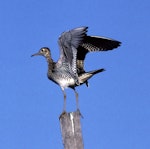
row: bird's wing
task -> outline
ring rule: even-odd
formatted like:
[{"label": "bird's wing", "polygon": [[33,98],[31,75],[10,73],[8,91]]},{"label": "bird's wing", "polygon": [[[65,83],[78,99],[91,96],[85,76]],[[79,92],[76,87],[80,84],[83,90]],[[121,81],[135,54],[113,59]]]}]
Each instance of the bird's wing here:
[{"label": "bird's wing", "polygon": [[62,62],[66,62],[69,63],[72,68],[72,69],[76,69],[76,65],[77,51],[77,47],[78,49],[79,45],[82,45],[84,37],[86,36],[87,28],[88,27],[79,27],[81,28],[76,28],[66,32],[62,33],[60,37],[59,38],[58,42],[60,49],[60,59],[58,61],[59,64],[64,63]]},{"label": "bird's wing", "polygon": [[108,38],[97,36],[85,36],[82,44],[78,47],[77,52],[77,68],[79,69],[79,73],[85,72],[84,71],[84,61],[85,57],[88,52],[100,51],[104,51],[111,50],[118,47],[119,45],[120,47],[121,42],[120,42],[116,40],[110,39],[112,38]]}]

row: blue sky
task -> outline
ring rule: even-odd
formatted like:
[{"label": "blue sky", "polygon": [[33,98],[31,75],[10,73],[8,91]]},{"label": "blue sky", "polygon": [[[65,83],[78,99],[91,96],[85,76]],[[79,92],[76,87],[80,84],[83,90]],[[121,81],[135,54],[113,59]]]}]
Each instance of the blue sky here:
[{"label": "blue sky", "polygon": [[[63,148],[58,117],[62,111],[63,103],[63,95],[61,90],[58,86],[47,79],[47,65],[45,59],[42,57],[31,58],[30,56],[44,46],[50,47],[53,58],[56,62],[59,57],[59,50],[57,40],[60,34],[64,31],[81,26],[89,26],[89,35],[99,35],[113,38],[122,42],[122,46],[112,51],[87,54],[85,62],[86,71],[104,67],[106,71],[94,77],[89,81],[91,87],[87,88],[85,85],[78,87],[80,110],[85,119],[81,119],[85,149],[147,149],[150,145],[150,83],[150,73],[149,58],[150,52],[149,48],[150,32],[150,23],[149,14],[150,2],[147,0],[128,0],[124,1],[120,0],[105,1],[95,0],[78,0],[74,1],[64,0],[44,0],[40,1],[34,0],[28,0],[24,1],[16,0],[12,1],[6,0],[0,2],[0,41],[1,45],[0,64],[1,71],[0,76],[0,149],[59,149]],[[71,89],[67,89],[67,111],[75,111],[75,98],[74,93]]]}]

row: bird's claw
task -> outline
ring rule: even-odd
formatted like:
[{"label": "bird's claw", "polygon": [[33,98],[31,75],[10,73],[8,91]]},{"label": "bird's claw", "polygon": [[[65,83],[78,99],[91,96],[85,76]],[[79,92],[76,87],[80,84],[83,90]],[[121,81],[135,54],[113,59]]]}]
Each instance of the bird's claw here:
[{"label": "bird's claw", "polygon": [[67,113],[65,110],[60,114],[59,119],[60,120],[61,118],[65,118],[64,117]]},{"label": "bird's claw", "polygon": [[80,118],[84,118],[79,109],[77,107],[77,113],[82,117]]}]

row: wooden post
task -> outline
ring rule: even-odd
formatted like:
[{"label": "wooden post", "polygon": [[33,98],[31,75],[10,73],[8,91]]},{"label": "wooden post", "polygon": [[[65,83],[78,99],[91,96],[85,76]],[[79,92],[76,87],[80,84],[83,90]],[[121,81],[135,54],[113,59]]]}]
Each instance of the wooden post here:
[{"label": "wooden post", "polygon": [[84,148],[83,144],[81,128],[80,119],[81,115],[78,109],[77,111],[68,113],[65,113],[61,115],[59,121],[60,119],[60,123],[61,129],[62,137],[64,148],[65,149],[82,149]]}]

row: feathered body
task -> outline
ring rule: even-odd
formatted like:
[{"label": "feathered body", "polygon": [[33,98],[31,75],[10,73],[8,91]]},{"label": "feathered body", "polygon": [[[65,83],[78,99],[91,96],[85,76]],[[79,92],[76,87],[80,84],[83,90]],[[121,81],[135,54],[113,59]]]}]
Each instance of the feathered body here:
[{"label": "feathered body", "polygon": [[[66,32],[63,32],[59,38],[58,42],[60,50],[60,57],[57,62],[54,62],[51,56],[51,55],[50,51],[48,47],[42,47],[38,53],[31,55],[33,56],[37,55],[41,55],[45,57],[48,63],[48,71],[47,75],[49,79],[59,85],[63,91],[64,96],[64,100],[66,100],[65,88],[69,87],[73,89],[74,89],[76,96],[76,100],[78,101],[78,95],[76,91],[75,91],[75,87],[85,83],[88,87],[88,80],[94,75],[103,71],[104,71],[104,69],[100,69],[92,71],[86,72],[84,69],[84,60],[87,53],[97,51],[104,51],[111,50],[120,46],[121,42],[108,38],[97,36],[89,36],[87,35],[87,31],[88,27],[79,27]],[[65,109],[65,101],[64,103],[64,111]]]}]

